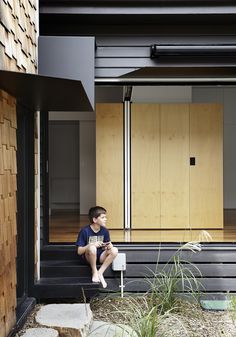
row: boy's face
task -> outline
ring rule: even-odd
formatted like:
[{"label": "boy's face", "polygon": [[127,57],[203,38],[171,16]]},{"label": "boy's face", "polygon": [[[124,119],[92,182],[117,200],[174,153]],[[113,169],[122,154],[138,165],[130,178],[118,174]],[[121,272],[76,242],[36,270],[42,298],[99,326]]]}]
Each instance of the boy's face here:
[{"label": "boy's face", "polygon": [[107,219],[106,214],[102,214],[96,218],[93,218],[93,222],[98,225],[105,227],[106,227],[106,225]]}]

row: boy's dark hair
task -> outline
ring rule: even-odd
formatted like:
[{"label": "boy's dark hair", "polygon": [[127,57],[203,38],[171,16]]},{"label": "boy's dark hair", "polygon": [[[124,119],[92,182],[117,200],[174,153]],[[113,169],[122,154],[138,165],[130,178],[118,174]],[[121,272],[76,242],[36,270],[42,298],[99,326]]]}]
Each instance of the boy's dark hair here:
[{"label": "boy's dark hair", "polygon": [[98,206],[96,206],[91,208],[90,207],[88,215],[89,217],[90,223],[93,223],[93,218],[97,218],[102,214],[106,214],[107,212],[105,208]]}]

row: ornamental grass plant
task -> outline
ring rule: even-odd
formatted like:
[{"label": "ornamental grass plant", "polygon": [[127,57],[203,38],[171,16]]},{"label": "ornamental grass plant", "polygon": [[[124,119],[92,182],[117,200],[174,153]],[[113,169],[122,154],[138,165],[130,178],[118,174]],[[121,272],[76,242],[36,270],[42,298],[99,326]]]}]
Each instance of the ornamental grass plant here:
[{"label": "ornamental grass plant", "polygon": [[151,300],[151,305],[157,307],[160,314],[173,311],[177,312],[179,307],[180,301],[179,302],[180,295],[187,298],[198,302],[200,297],[200,290],[202,287],[200,280],[201,276],[202,276],[200,270],[194,264],[187,261],[181,260],[179,256],[173,256],[173,263],[167,263],[159,272],[157,269],[154,271],[150,270],[151,278],[146,276],[146,281],[150,289],[149,292]]},{"label": "ornamental grass plant", "polygon": [[[168,332],[160,328],[169,324],[163,324],[163,321],[168,321],[171,313],[171,319],[178,321],[178,324],[182,325],[182,332],[187,331],[176,314],[179,310],[181,305],[183,305],[183,301],[180,301],[180,294],[195,302],[199,302],[200,292],[203,287],[200,281],[202,274],[195,264],[181,258],[182,253],[186,251],[190,252],[194,254],[201,251],[202,247],[200,241],[192,241],[181,246],[176,252],[167,262],[164,266],[159,263],[161,249],[159,248],[158,259],[154,270],[148,268],[148,276],[145,276],[144,282],[148,285],[148,290],[145,294],[137,296],[125,296],[126,308],[121,310],[114,305],[114,311],[124,316],[124,320],[128,321],[129,324],[138,337],[161,337],[160,332],[166,337]],[[207,241],[210,238],[207,232],[201,233],[201,238],[207,237]],[[172,330],[172,337],[174,337],[173,332]]]}]

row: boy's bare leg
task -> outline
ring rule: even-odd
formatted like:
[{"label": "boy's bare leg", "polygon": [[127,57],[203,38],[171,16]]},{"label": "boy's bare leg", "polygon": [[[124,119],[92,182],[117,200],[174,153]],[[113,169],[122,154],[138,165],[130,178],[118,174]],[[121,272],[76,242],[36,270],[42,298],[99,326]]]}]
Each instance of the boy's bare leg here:
[{"label": "boy's bare leg", "polygon": [[113,247],[109,250],[104,251],[100,257],[101,266],[98,271],[98,276],[102,284],[103,288],[106,288],[107,286],[107,284],[103,276],[104,271],[105,271],[112,262],[117,255],[118,253],[118,249],[115,247]]},{"label": "boy's bare leg", "polygon": [[100,282],[100,281],[97,268],[96,266],[97,252],[97,248],[95,246],[91,246],[85,251],[85,255],[86,259],[90,265],[92,270],[92,282]]}]

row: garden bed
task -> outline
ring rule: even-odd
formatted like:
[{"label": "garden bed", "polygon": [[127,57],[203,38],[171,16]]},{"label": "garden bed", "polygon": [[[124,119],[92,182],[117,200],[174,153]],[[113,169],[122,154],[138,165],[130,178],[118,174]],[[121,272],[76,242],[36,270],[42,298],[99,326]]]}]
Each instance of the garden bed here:
[{"label": "garden bed", "polygon": [[[207,311],[202,309],[198,304],[194,304],[187,301],[180,300],[177,308],[162,315],[157,314],[155,320],[158,324],[158,327],[156,337],[220,337],[236,337],[236,328],[235,311]],[[116,295],[112,295],[102,298],[97,298],[91,301],[91,309],[95,320],[100,320],[113,323],[132,325],[135,321],[132,321],[134,313],[133,311],[142,310],[145,305],[148,296],[136,296],[121,298]],[[37,327],[41,326],[35,322],[35,316],[37,312],[43,304],[39,304],[35,308],[29,316],[24,326],[16,335],[16,337],[21,337],[27,328]],[[146,337],[151,337],[153,336],[151,329],[151,325],[146,322],[146,326],[144,330],[146,329]]]}]

